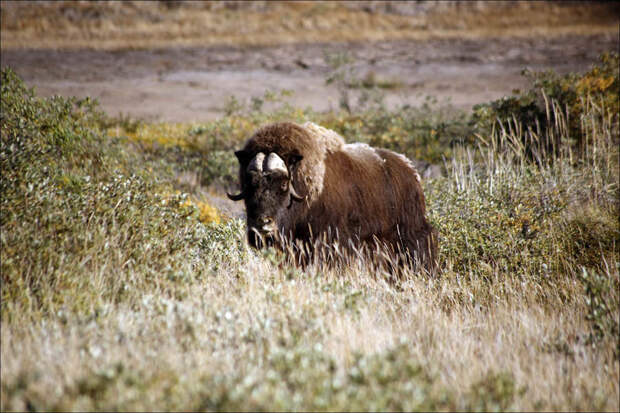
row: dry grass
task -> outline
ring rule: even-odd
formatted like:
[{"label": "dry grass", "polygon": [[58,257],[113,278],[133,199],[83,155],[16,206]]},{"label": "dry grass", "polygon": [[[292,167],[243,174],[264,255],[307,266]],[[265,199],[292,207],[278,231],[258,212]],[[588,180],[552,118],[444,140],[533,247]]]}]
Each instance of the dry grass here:
[{"label": "dry grass", "polygon": [[[568,126],[558,107],[550,109],[546,134],[561,137],[558,152],[527,153],[522,142],[543,137],[506,123],[481,137],[479,144],[452,150],[445,177],[425,181],[429,217],[440,231],[440,277],[408,272],[401,283],[390,284],[360,259],[344,267],[311,266],[304,271],[287,265],[275,251],[252,252],[244,242],[244,223],[235,219],[204,226],[197,209],[188,207],[183,196],[169,196],[176,178],[172,158],[153,159],[154,134],[165,134],[165,144],[176,145],[182,134],[181,125],[125,125],[134,132],[128,137],[81,106],[76,116],[61,99],[39,100],[27,96],[14,77],[3,72],[2,179],[2,253],[1,410],[467,410],[619,410],[620,376],[617,314],[620,301],[618,194],[618,115],[594,99],[584,102],[581,127],[585,149],[577,155],[566,138]],[[210,150],[230,144],[216,139],[227,128],[243,127],[246,123],[225,119],[202,126],[187,125],[190,148],[212,138]],[[105,136],[101,123],[116,136]],[[617,83],[617,66],[610,65]]]},{"label": "dry grass", "polygon": [[186,46],[202,46],[220,44],[249,46],[297,43],[344,41],[375,41],[401,39],[464,38],[554,36],[577,34],[585,35],[617,32],[619,12],[615,5],[606,4],[522,2],[476,2],[469,4],[450,3],[425,5],[389,4],[334,2],[221,2],[210,3],[140,2],[48,2],[28,3],[4,1],[2,5],[2,49],[31,48],[73,49],[80,48],[107,49],[150,48]]},{"label": "dry grass", "polygon": [[[459,279],[414,279],[398,292],[363,271],[330,272],[318,275],[311,272],[290,280],[274,267],[252,254],[244,264],[224,263],[220,272],[186,288],[184,300],[170,299],[154,291],[137,301],[103,308],[100,315],[91,319],[48,320],[32,323],[29,329],[10,325],[2,328],[3,410],[46,409],[75,410],[210,409],[241,410],[336,409],[440,409],[595,410],[617,410],[619,371],[611,347],[594,348],[576,340],[587,328],[583,307],[567,306],[551,309],[516,298],[510,307],[499,299],[494,305],[482,307],[473,303],[457,305],[451,313],[441,310],[443,300],[462,290]],[[383,388],[381,374],[400,374],[395,370],[412,362],[428,379],[420,380],[416,373],[395,381],[392,388]],[[505,373],[515,389],[497,389],[494,376]],[[505,283],[508,294],[527,295],[517,279]],[[358,362],[359,355],[367,359],[374,355],[385,359],[382,367]],[[358,374],[367,376],[358,387],[369,394],[350,394],[343,390],[354,389]],[[333,365],[325,365],[314,358],[331,358]],[[489,389],[480,390],[480,383],[490,378]],[[347,297],[359,293],[353,305]]]}]

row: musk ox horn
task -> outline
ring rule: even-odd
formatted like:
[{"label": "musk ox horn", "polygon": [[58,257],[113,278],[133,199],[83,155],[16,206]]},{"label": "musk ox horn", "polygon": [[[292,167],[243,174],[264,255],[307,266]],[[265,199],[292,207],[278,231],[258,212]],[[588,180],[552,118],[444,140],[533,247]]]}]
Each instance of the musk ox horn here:
[{"label": "musk ox horn", "polygon": [[264,153],[260,152],[256,154],[256,155],[249,164],[248,167],[248,171],[255,171],[262,172],[263,168],[263,164],[265,156]]},{"label": "musk ox horn", "polygon": [[304,200],[305,198],[298,195],[295,190],[292,184],[292,181],[289,181],[289,187],[290,201],[288,207],[290,209],[293,203],[293,201],[300,202]]},{"label": "musk ox horn", "polygon": [[[247,170],[250,171],[255,171],[262,172],[263,166],[263,162],[265,157],[264,153],[260,152],[255,155],[255,156],[248,165]],[[234,201],[238,201],[246,197],[245,191],[243,191],[236,195],[231,194],[227,193],[228,198]],[[235,153],[239,158],[243,152],[239,151]]]},{"label": "musk ox horn", "polygon": [[303,201],[305,198],[305,196],[303,197],[297,194],[292,184],[293,183],[289,183],[289,187],[291,198],[296,201],[299,202]]},{"label": "musk ox horn", "polygon": [[228,198],[234,201],[238,201],[245,198],[245,194],[242,190],[242,192],[236,195],[231,194],[227,192],[226,195],[227,193]]},{"label": "musk ox horn", "polygon": [[285,163],[281,157],[274,152],[271,152],[268,156],[265,162],[265,166],[264,171],[267,172],[277,172],[275,171],[281,172],[286,175],[288,175],[288,171],[286,167]]}]

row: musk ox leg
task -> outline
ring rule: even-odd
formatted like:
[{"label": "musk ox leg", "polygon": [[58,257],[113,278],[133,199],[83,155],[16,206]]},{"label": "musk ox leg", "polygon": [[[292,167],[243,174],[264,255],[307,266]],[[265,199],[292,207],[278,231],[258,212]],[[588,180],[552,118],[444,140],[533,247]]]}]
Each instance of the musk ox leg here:
[{"label": "musk ox leg", "polygon": [[414,260],[414,264],[422,265],[425,270],[432,274],[436,274],[438,254],[438,231],[429,224],[426,224],[421,231],[416,232],[408,244],[409,254]]},{"label": "musk ox leg", "polygon": [[388,271],[397,277],[402,279],[405,273],[406,268],[414,270],[423,269],[432,274],[436,274],[437,262],[437,248],[438,234],[437,230],[427,223],[423,223],[421,228],[414,230],[412,228],[398,225],[388,238],[384,238],[383,244],[385,248],[383,249],[384,253],[378,255],[375,253],[375,261],[382,254],[381,261],[387,265]]}]

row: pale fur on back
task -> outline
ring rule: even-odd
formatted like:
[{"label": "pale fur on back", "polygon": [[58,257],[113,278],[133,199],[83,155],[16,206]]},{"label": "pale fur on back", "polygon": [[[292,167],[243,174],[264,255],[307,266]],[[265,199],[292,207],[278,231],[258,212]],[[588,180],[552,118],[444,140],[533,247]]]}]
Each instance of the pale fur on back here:
[{"label": "pale fur on back", "polygon": [[305,122],[302,126],[317,143],[317,159],[320,161],[315,164],[303,168],[301,178],[305,180],[308,191],[307,195],[309,200],[316,199],[323,190],[323,179],[325,175],[325,157],[330,153],[339,150],[345,143],[344,139],[334,131],[327,129],[312,122]]}]

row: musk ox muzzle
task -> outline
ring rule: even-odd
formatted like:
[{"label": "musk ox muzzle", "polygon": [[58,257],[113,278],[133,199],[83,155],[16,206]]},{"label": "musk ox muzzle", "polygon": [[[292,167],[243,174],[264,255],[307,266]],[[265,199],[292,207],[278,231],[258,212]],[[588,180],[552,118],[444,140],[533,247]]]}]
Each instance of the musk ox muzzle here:
[{"label": "musk ox muzzle", "polygon": [[248,242],[253,248],[260,249],[264,247],[270,247],[275,245],[280,239],[277,228],[271,218],[263,219],[255,225],[251,225],[248,221],[248,233],[247,231]]}]

